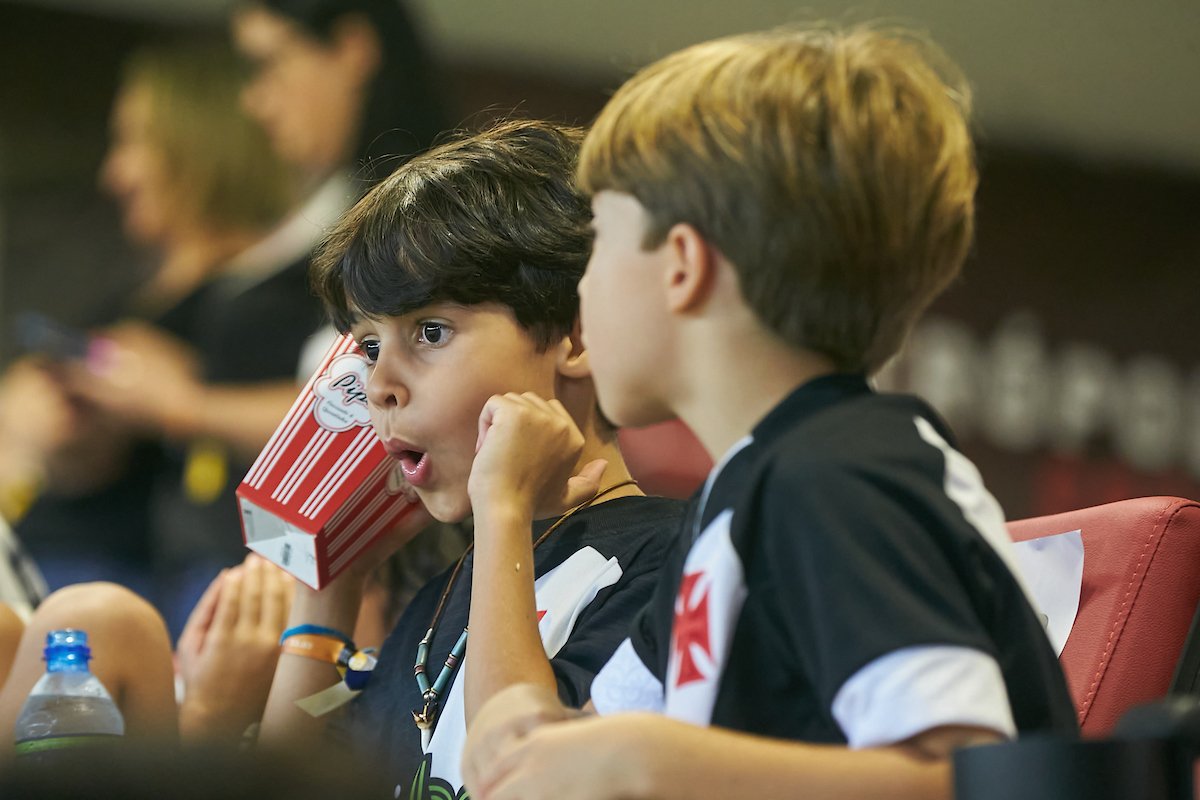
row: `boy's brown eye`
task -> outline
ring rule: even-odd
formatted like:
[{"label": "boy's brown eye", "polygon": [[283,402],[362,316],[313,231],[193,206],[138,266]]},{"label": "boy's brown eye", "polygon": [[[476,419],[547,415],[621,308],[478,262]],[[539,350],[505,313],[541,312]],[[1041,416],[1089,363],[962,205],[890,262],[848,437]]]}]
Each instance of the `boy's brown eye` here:
[{"label": "boy's brown eye", "polygon": [[421,324],[420,334],[420,338],[422,342],[430,344],[440,344],[445,340],[447,333],[445,326],[439,323],[431,322],[426,322]]}]

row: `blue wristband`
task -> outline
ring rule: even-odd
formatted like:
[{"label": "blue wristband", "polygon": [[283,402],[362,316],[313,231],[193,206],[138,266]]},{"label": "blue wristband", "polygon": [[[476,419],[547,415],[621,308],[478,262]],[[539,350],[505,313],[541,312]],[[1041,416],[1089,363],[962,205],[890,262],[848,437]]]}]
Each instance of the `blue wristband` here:
[{"label": "blue wristband", "polygon": [[352,639],[344,633],[328,627],[310,624],[303,624],[286,629],[280,637],[281,646],[289,637],[300,635],[317,635],[337,639],[353,651],[356,649]]}]

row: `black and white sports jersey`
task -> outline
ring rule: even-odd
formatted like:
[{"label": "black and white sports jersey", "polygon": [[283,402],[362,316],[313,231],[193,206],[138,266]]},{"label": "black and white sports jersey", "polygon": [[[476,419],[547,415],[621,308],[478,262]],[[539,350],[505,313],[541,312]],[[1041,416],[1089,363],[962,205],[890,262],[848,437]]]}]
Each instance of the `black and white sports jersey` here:
[{"label": "black and white sports jersey", "polygon": [[592,686],[593,703],[601,713],[636,709],[658,711],[678,719],[788,739],[866,747],[894,743],[942,724],[974,725],[1009,734],[1033,729],[1075,730],[1075,716],[1060,668],[1029,598],[1017,577],[1002,513],[972,464],[952,447],[948,431],[926,405],[913,397],[875,394],[860,376],[834,375],[805,383],[771,412],[715,466],[652,599]]},{"label": "black and white sports jersey", "polygon": [[[577,512],[536,549],[535,557],[535,587],[540,633],[564,703],[577,708],[587,703],[594,674],[607,662],[628,631],[630,622],[650,598],[683,516],[685,503],[661,498],[627,497],[605,501]],[[382,647],[378,665],[364,690],[331,725],[331,734],[388,771],[401,797],[455,798],[462,788],[460,761],[466,734],[463,680],[465,657],[453,675],[430,740],[424,744],[411,714],[424,706],[412,672],[416,651],[449,578],[449,569],[419,591]],[[433,681],[468,621],[473,561],[469,555],[449,596],[429,651],[427,673]],[[552,520],[535,523],[534,537],[545,531]]]}]

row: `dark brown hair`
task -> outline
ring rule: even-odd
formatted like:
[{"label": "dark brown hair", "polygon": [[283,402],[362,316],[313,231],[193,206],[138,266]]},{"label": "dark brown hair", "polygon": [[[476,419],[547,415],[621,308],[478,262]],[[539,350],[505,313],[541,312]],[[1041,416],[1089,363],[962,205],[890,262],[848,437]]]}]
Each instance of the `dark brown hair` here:
[{"label": "dark brown hair", "polygon": [[589,205],[572,181],[582,131],[541,121],[507,121],[484,132],[445,143],[405,164],[374,188],[332,229],[314,259],[311,278],[336,327],[346,332],[358,317],[400,316],[435,302],[451,301],[468,305],[493,302],[506,306],[543,349],[572,331],[578,311],[577,286],[590,252]]}]

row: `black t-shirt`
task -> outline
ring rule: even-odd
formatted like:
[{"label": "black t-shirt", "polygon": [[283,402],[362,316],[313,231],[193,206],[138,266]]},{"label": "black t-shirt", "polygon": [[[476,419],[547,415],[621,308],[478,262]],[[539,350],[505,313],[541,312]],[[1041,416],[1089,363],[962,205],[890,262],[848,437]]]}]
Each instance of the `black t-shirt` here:
[{"label": "black t-shirt", "polygon": [[593,683],[593,701],[602,713],[640,708],[660,711],[677,718],[786,739],[868,746],[889,744],[941,724],[982,725],[1007,732],[1039,730],[1075,731],[1075,716],[1062,674],[1046,634],[1011,567],[1010,543],[999,507],[983,487],[976,468],[950,445],[951,436],[927,405],[912,397],[874,394],[861,377],[840,375],[813,380],[785,399],[716,467],[700,497],[698,518],[688,520],[652,600],[633,625],[631,634]]},{"label": "black t-shirt", "polygon": [[[592,678],[626,634],[631,620],[648,600],[683,513],[684,502],[660,498],[626,497],[600,503],[577,512],[535,550],[536,590],[540,632],[558,682],[560,698],[569,706],[580,707],[589,700]],[[365,690],[330,725],[331,736],[385,768],[405,797],[425,758],[416,797],[424,797],[437,786],[450,787],[450,797],[461,787],[460,760],[465,728],[461,663],[446,690],[432,739],[425,750],[411,714],[424,706],[412,672],[417,649],[451,573],[449,569],[428,583],[415,597],[382,647],[378,664]],[[450,593],[429,651],[427,674],[432,684],[468,620],[473,560],[468,556]],[[534,537],[544,532],[552,521],[535,523]]]}]

